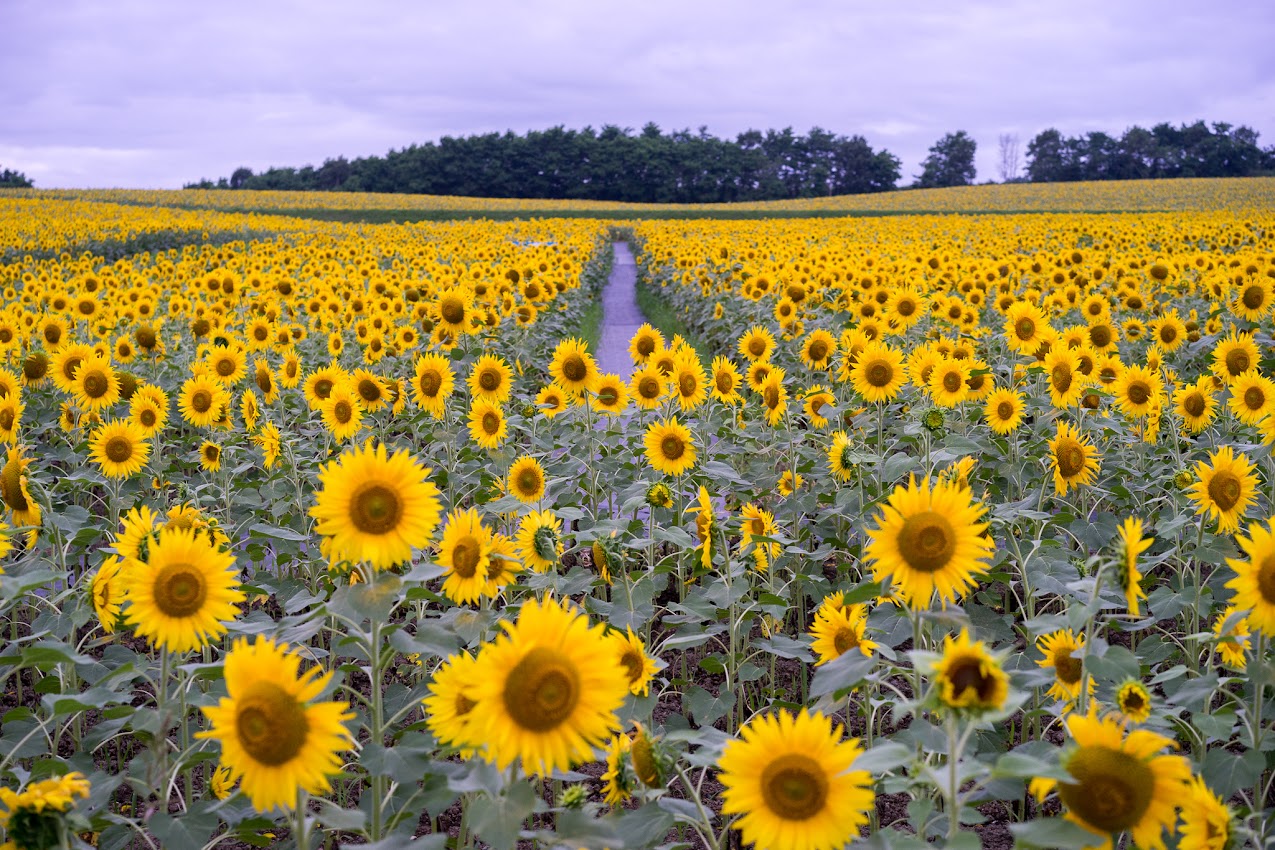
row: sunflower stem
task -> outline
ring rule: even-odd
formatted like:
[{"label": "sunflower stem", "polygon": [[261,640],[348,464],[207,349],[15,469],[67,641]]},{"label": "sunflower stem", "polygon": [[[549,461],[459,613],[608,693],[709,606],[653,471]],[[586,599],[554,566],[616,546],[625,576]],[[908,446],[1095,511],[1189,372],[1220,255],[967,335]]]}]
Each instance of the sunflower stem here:
[{"label": "sunflower stem", "polygon": [[[370,741],[378,747],[384,744],[384,718],[383,695],[381,687],[382,670],[381,633],[381,625],[378,618],[374,617],[370,620],[369,648],[369,672],[372,724],[370,732]],[[373,842],[382,840],[382,807],[385,797],[385,777],[378,772],[371,777],[370,837]],[[368,585],[373,583],[375,570],[370,570]]]},{"label": "sunflower stem", "polygon": [[309,850],[311,843],[308,832],[307,816],[308,796],[304,789],[298,787],[294,815],[294,835],[297,850]]}]

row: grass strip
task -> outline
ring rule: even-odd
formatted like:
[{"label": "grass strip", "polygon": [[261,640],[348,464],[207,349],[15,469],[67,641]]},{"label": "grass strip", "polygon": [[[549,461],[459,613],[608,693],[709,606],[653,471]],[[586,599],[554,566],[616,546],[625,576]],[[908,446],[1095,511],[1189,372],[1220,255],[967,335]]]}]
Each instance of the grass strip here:
[{"label": "grass strip", "polygon": [[701,362],[707,370],[712,364],[712,351],[693,329],[689,327],[670,302],[659,293],[658,289],[639,276],[636,288],[636,301],[644,320],[652,325],[664,336],[666,344],[670,344],[674,335],[681,335],[695,350]]}]

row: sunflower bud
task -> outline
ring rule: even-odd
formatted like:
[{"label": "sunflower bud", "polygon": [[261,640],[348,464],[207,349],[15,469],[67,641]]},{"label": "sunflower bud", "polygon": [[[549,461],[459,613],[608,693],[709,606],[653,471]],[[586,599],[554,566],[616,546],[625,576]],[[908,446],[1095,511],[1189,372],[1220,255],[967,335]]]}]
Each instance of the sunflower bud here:
[{"label": "sunflower bud", "polygon": [[566,786],[562,791],[559,798],[559,804],[562,808],[569,809],[580,809],[587,800],[588,794],[586,789],[583,785],[577,784]]},{"label": "sunflower bud", "polygon": [[656,482],[648,487],[645,495],[646,503],[651,507],[669,508],[672,504],[672,497],[671,492],[667,485],[661,482]]},{"label": "sunflower bud", "polygon": [[945,418],[943,412],[935,407],[926,411],[922,417],[922,425],[929,431],[934,434],[941,432],[945,424]]},{"label": "sunflower bud", "polygon": [[671,760],[658,739],[653,738],[641,724],[636,724],[636,731],[631,748],[631,757],[635,775],[646,786],[652,788],[663,787],[668,773],[671,768]]}]

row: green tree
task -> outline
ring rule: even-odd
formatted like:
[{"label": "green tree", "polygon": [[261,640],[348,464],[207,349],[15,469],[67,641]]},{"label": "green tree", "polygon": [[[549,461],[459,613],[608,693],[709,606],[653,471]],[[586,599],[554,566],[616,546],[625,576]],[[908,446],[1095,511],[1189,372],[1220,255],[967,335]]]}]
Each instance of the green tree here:
[{"label": "green tree", "polygon": [[26,175],[19,171],[6,168],[0,169],[0,188],[31,188],[34,184]]},{"label": "green tree", "polygon": [[929,156],[922,162],[923,172],[917,179],[917,186],[923,188],[959,186],[972,184],[976,175],[975,159],[976,149],[976,141],[963,130],[947,134],[937,141],[929,150]]}]

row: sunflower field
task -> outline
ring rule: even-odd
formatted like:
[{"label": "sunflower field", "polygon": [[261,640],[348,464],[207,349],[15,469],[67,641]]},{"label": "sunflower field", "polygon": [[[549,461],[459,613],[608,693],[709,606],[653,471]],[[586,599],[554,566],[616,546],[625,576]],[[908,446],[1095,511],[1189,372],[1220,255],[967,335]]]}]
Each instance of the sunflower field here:
[{"label": "sunflower field", "polygon": [[[1275,631],[1275,180],[997,188],[983,208],[1079,211],[980,215],[975,189],[936,195],[933,206],[964,214],[731,220],[580,217],[490,221],[455,199],[409,198],[408,205],[473,213],[449,222],[371,224],[293,217],[280,211],[322,208],[330,196],[263,197],[253,212],[231,210],[217,193],[0,192],[0,501],[0,847],[31,848],[715,848],[1263,848],[1275,842],[1275,664],[1265,635]],[[645,324],[629,342],[632,374],[605,374],[583,337],[620,241],[636,254],[639,288],[677,318],[679,333]]]}]

